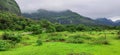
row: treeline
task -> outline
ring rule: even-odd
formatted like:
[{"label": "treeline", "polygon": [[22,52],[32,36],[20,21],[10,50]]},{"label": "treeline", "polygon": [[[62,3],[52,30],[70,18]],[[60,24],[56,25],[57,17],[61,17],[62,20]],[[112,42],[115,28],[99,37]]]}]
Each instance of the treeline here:
[{"label": "treeline", "polygon": [[27,19],[21,16],[18,16],[14,14],[7,12],[3,11],[0,11],[0,29],[3,30],[24,30],[26,27],[27,26],[31,25],[33,22],[33,20]]},{"label": "treeline", "polygon": [[95,30],[96,31],[107,30],[111,29],[109,30],[114,29],[120,29],[120,26],[114,27],[116,26],[110,26],[96,25],[85,25],[81,24],[77,25],[70,24],[72,25],[64,25],[57,23],[52,23],[46,20],[36,20],[38,21],[34,20],[25,18],[26,17],[18,16],[16,15],[8,12],[4,12],[0,11],[0,29],[3,30],[23,30],[35,33],[36,34],[42,33],[47,32],[45,33],[54,32],[58,32],[67,31],[71,32],[80,31],[91,31]]}]

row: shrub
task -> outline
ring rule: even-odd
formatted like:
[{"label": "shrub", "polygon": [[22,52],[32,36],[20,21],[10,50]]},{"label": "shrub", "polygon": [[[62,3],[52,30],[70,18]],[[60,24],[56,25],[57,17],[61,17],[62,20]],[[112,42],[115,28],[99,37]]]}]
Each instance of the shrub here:
[{"label": "shrub", "polygon": [[58,36],[54,36],[52,37],[51,37],[47,40],[52,41],[61,41],[62,42],[66,40],[62,37]]},{"label": "shrub", "polygon": [[48,34],[50,35],[48,36],[46,41],[58,41],[62,42],[66,40],[65,39],[62,35],[63,34],[55,33],[50,33],[52,34]]},{"label": "shrub", "polygon": [[76,32],[76,27],[73,25],[68,25],[68,27],[67,25],[65,29],[70,32]]},{"label": "shrub", "polygon": [[43,30],[42,29],[40,25],[33,25],[31,26],[26,28],[27,31],[33,32],[33,34],[41,34]]},{"label": "shrub", "polygon": [[55,24],[55,28],[57,32],[60,32],[65,31],[65,26],[60,24]]},{"label": "shrub", "polygon": [[33,34],[41,34],[43,32],[41,31],[43,30],[39,29],[35,31],[33,31]]},{"label": "shrub", "polygon": [[91,37],[78,35],[71,35],[73,36],[69,36],[66,41],[69,43],[84,43],[85,40],[87,40],[91,39]]},{"label": "shrub", "polygon": [[99,44],[106,45],[110,44],[108,40],[106,38],[102,37],[94,39],[92,44]]},{"label": "shrub", "polygon": [[116,40],[117,39],[120,39],[120,31],[118,31],[117,36]]},{"label": "shrub", "polygon": [[24,17],[18,16],[12,13],[3,11],[0,11],[0,29],[3,30],[9,30],[7,29],[12,30],[23,30],[27,27],[25,26],[29,26],[32,22],[33,24],[33,21],[29,19],[27,19]]},{"label": "shrub", "polygon": [[0,51],[4,51],[9,49],[10,47],[11,49],[11,46],[9,42],[2,40],[0,40]]},{"label": "shrub", "polygon": [[67,41],[69,43],[83,43],[84,41],[84,40],[79,38],[75,39],[71,38],[68,38]]},{"label": "shrub", "polygon": [[120,39],[120,35],[118,35],[116,39]]},{"label": "shrub", "polygon": [[12,42],[10,43],[16,44],[14,43],[19,43],[20,42],[22,38],[20,34],[8,33],[4,33],[2,36],[3,41],[4,40],[8,40]]},{"label": "shrub", "polygon": [[39,39],[36,41],[37,45],[38,46],[39,46],[43,44],[41,39]]},{"label": "shrub", "polygon": [[46,30],[44,31],[48,33],[49,33],[57,31],[56,30],[54,24],[46,20],[41,20],[40,23],[41,27]]}]

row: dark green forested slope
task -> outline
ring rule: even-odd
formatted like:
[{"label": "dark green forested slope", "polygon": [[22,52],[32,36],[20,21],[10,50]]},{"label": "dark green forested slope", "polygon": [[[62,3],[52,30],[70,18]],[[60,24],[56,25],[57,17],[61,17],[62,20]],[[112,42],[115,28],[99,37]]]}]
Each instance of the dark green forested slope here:
[{"label": "dark green forested slope", "polygon": [[30,13],[24,13],[23,16],[35,19],[35,20],[39,20],[44,19],[48,20],[52,22],[57,22],[63,24],[89,24],[87,25],[91,24],[92,24],[92,25],[97,23],[93,22],[95,21],[87,17],[83,16],[80,15],[76,13],[69,10],[67,10],[59,12],[51,11],[41,9],[36,12]]},{"label": "dark green forested slope", "polygon": [[16,0],[0,0],[0,10],[5,11],[7,11],[20,15],[21,13],[20,9],[18,5],[15,1]]}]

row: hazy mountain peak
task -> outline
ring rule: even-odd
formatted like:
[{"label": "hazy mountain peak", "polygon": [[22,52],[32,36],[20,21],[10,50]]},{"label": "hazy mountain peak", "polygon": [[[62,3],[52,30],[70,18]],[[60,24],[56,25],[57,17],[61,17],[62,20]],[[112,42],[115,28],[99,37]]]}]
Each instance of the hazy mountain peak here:
[{"label": "hazy mountain peak", "polygon": [[28,13],[26,13],[22,14],[26,17],[29,17],[30,18],[39,20],[44,19],[48,20],[52,22],[57,22],[63,24],[95,24],[93,20],[87,17],[79,15],[78,13],[73,12],[70,10],[58,11],[60,12],[46,10],[42,9],[39,9],[38,12],[34,12],[30,14]]},{"label": "hazy mountain peak", "polygon": [[97,18],[96,20],[102,21],[106,21],[113,22],[111,19],[105,18]]}]

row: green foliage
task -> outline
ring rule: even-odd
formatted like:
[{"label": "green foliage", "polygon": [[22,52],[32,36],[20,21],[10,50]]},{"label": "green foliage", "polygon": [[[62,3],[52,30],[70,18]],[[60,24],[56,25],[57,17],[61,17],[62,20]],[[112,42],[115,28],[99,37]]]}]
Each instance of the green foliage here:
[{"label": "green foliage", "polygon": [[108,40],[107,41],[106,37],[102,37],[94,39],[92,44],[105,45],[106,45],[110,44]]},{"label": "green foliage", "polygon": [[39,39],[36,41],[37,45],[38,46],[39,46],[43,44],[41,39]]},{"label": "green foliage", "polygon": [[57,32],[60,32],[65,31],[65,26],[61,24],[55,24],[55,28]]},{"label": "green foliage", "polygon": [[2,36],[2,40],[8,40],[9,41],[13,44],[19,43],[20,42],[22,38],[20,34],[8,33],[5,32]]},{"label": "green foliage", "polygon": [[48,37],[50,38],[46,40],[53,41],[58,41],[62,42],[65,41],[65,38],[58,36],[54,36],[52,37]]},{"label": "green foliage", "polygon": [[50,33],[51,32],[55,32],[56,31],[54,26],[55,25],[50,22],[46,20],[41,20],[40,23],[41,27],[43,28],[45,32]]},{"label": "green foliage", "polygon": [[66,28],[67,31],[71,32],[75,32],[76,30],[76,26],[72,25],[67,25]]},{"label": "green foliage", "polygon": [[24,18],[25,17],[18,16],[12,13],[6,12],[4,12],[0,11],[0,29],[3,30],[8,30],[6,29],[13,30],[23,30],[27,27],[25,26],[29,26],[34,22],[32,20]]},{"label": "green foliage", "polygon": [[53,32],[57,31],[55,32],[67,31],[71,32],[82,31],[92,31],[90,30],[94,31],[92,30],[99,31],[107,29],[111,29],[112,28],[102,26],[98,26],[96,25],[92,26],[88,25],[89,26],[83,25],[66,25],[58,24],[54,23],[56,24],[50,22],[46,20],[37,21],[29,19],[23,18],[25,17],[18,16],[14,14],[7,12],[0,11],[0,29],[3,30],[26,30],[32,32],[36,33],[34,34],[39,34],[43,32],[49,33]]},{"label": "green foliage", "polygon": [[33,34],[40,34],[44,31],[43,30],[40,25],[34,25],[26,27],[26,30],[29,31],[33,32]]},{"label": "green foliage", "polygon": [[117,34],[117,39],[120,39],[120,31],[118,31]]},{"label": "green foliage", "polygon": [[64,42],[65,40],[65,38],[60,34],[56,33],[52,33],[50,34],[49,34],[46,40],[46,42],[52,41],[57,42]]},{"label": "green foliage", "polygon": [[[119,50],[120,50],[119,46],[120,46],[119,40],[113,39],[113,38],[117,36],[118,35],[116,35],[118,31],[116,30],[107,30],[103,31],[85,31],[70,33],[72,32],[65,32],[67,31],[63,32],[47,33],[40,34],[36,35],[34,35],[24,34],[22,41],[23,39],[23,41],[17,45],[17,47],[13,49],[11,49],[8,51],[2,51],[1,50],[0,55],[22,55],[20,54],[27,55],[77,55],[81,54],[86,55],[100,55],[98,54],[103,55],[118,55],[120,54]],[[63,42],[58,41],[60,42],[55,41],[57,42],[41,42],[45,44],[43,44],[39,46],[35,46],[33,45],[35,44],[37,45],[36,41],[38,40],[38,36],[40,35],[41,38],[39,39],[42,41],[44,41],[45,38],[57,36],[64,38],[65,38],[66,41],[68,37],[77,35],[82,37],[79,38],[82,38],[84,40],[83,44],[67,43],[65,41]],[[102,40],[102,38],[107,40],[112,45],[100,44],[101,43],[96,44],[94,43],[95,39],[96,41],[101,38]],[[89,44],[87,41],[93,42],[93,44]],[[106,33],[107,38],[103,37],[105,36],[104,34]],[[4,31],[0,31],[1,34]],[[23,45],[21,46],[21,44],[25,44]],[[21,33],[25,31],[23,31],[21,32],[20,30]],[[58,50],[60,51],[55,51]],[[32,52],[34,53],[29,53]],[[75,38],[77,38],[76,36]],[[19,44],[20,46],[18,46]],[[115,54],[114,52],[115,50]],[[28,38],[25,38],[26,37]],[[42,50],[44,51],[41,51]]]},{"label": "green foliage", "polygon": [[92,28],[93,27],[82,25],[77,25],[76,28],[77,31],[90,31]]},{"label": "green foliage", "polygon": [[0,51],[4,51],[10,49],[11,48],[11,44],[9,42],[2,40],[0,40]]},{"label": "green foliage", "polygon": [[48,33],[55,32],[56,30],[54,24],[46,20],[42,20],[37,22],[36,20],[36,23],[31,25],[32,26],[27,26],[26,29],[28,31],[33,32],[33,34],[35,34]]},{"label": "green foliage", "polygon": [[66,41],[69,43],[84,43],[86,39],[87,40],[90,40],[91,38],[91,37],[79,35],[77,34],[78,35],[73,35],[68,37]]}]

